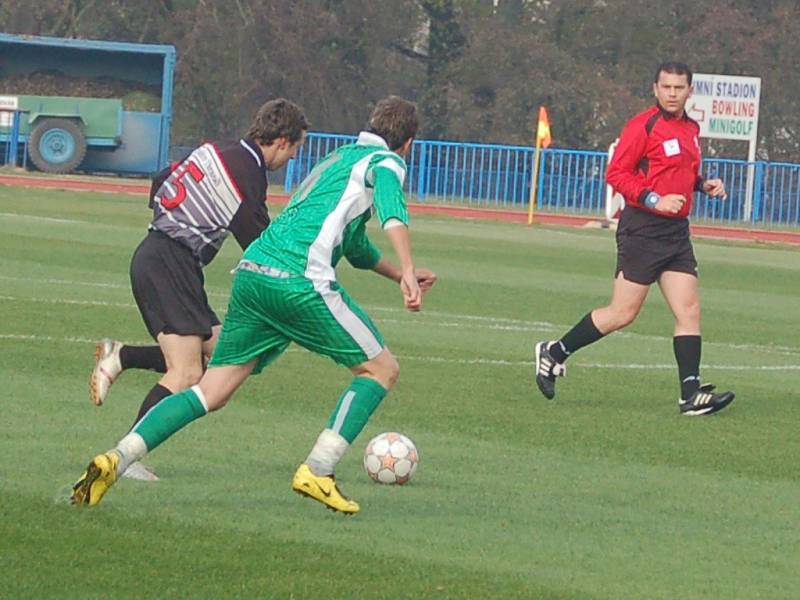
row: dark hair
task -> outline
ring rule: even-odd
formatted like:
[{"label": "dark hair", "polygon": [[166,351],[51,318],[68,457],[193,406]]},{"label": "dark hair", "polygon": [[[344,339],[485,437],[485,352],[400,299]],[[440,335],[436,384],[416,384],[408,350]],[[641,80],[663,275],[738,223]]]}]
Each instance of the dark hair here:
[{"label": "dark hair", "polygon": [[681,75],[686,75],[688,84],[691,85],[692,81],[692,72],[688,65],[684,63],[672,61],[661,63],[655,72],[654,83],[657,83],[661,72],[672,74]]},{"label": "dark hair", "polygon": [[290,143],[294,143],[301,139],[303,131],[309,129],[309,124],[301,108],[292,102],[283,98],[278,98],[267,102],[259,108],[247,133],[248,137],[263,145],[270,145],[275,140],[282,137],[287,138]]},{"label": "dark hair", "polygon": [[383,138],[391,150],[397,150],[410,138],[415,137],[419,124],[417,113],[417,108],[415,104],[400,97],[392,95],[379,101],[369,118],[367,130]]}]

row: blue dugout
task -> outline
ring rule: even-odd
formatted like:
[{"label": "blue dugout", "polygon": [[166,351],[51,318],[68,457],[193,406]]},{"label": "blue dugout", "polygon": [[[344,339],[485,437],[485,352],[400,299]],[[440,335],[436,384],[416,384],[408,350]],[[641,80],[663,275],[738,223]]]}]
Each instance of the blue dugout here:
[{"label": "blue dugout", "polygon": [[[159,112],[120,111],[120,135],[117,143],[104,147],[89,144],[86,157],[80,166],[81,170],[127,174],[152,174],[168,163],[172,117],[173,84],[176,53],[173,45],[114,42],[17,35],[0,33],[0,73],[7,75],[30,74],[39,71],[57,71],[69,77],[101,78],[106,77],[146,84],[160,89],[160,108]],[[0,158],[13,163],[9,158],[21,148],[9,149],[7,142]],[[28,139],[18,139],[20,144],[28,143]],[[0,89],[0,94],[14,91]],[[26,118],[24,114],[15,118]]]}]

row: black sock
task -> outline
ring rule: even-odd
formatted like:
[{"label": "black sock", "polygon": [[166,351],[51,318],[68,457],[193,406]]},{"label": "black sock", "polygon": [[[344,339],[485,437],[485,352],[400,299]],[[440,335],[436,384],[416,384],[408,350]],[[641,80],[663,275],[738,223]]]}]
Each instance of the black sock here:
[{"label": "black sock", "polygon": [[687,401],[700,386],[699,370],[701,355],[701,335],[682,335],[673,337],[673,345],[675,357],[678,365],[680,383],[681,387],[681,398]]},{"label": "black sock", "polygon": [[163,399],[173,394],[173,392],[167,388],[157,383],[148,393],[140,407],[139,412],[131,428],[132,429],[144,416],[150,409],[156,405]]},{"label": "black sock", "polygon": [[120,351],[120,362],[123,369],[131,369],[129,368],[151,370],[160,373],[166,373],[166,363],[161,349],[158,345],[150,346],[135,346],[123,345]]},{"label": "black sock", "polygon": [[549,350],[550,353],[557,362],[562,363],[574,352],[601,339],[605,334],[601,333],[594,324],[590,313],[589,313],[580,321],[557,342]]}]

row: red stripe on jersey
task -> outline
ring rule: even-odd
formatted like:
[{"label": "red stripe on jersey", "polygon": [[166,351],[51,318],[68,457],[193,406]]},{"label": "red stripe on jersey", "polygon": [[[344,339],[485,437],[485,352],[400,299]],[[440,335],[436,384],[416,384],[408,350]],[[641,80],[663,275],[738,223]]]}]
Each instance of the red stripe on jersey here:
[{"label": "red stripe on jersey", "polygon": [[236,192],[237,196],[237,200],[241,203],[243,199],[243,195],[230,171],[227,164],[223,158],[221,153],[215,143],[208,144],[213,148],[216,154]]}]

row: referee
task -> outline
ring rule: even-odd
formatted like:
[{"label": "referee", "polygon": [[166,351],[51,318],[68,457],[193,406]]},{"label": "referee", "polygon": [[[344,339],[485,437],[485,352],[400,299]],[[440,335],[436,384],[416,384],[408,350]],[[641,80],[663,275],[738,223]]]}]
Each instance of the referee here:
[{"label": "referee", "polygon": [[711,384],[701,385],[699,371],[701,354],[700,309],[697,280],[697,265],[690,237],[688,217],[691,210],[693,193],[699,191],[714,197],[726,198],[724,183],[718,179],[704,179],[699,174],[701,159],[698,124],[685,113],[685,105],[692,92],[692,72],[686,64],[666,61],[656,71],[653,87],[656,104],[633,118],[624,126],[619,143],[607,170],[607,183],[625,198],[626,206],[621,215],[617,232],[617,263],[612,295],[609,305],[590,312],[559,340],[537,343],[535,347],[537,385],[548,400],[555,396],[555,378],[565,374],[565,362],[574,352],[633,322],[641,309],[651,285],[657,282],[674,316],[673,346],[680,380],[679,410],[681,414],[691,416],[712,414],[724,408],[734,400],[734,392],[715,393]]}]

